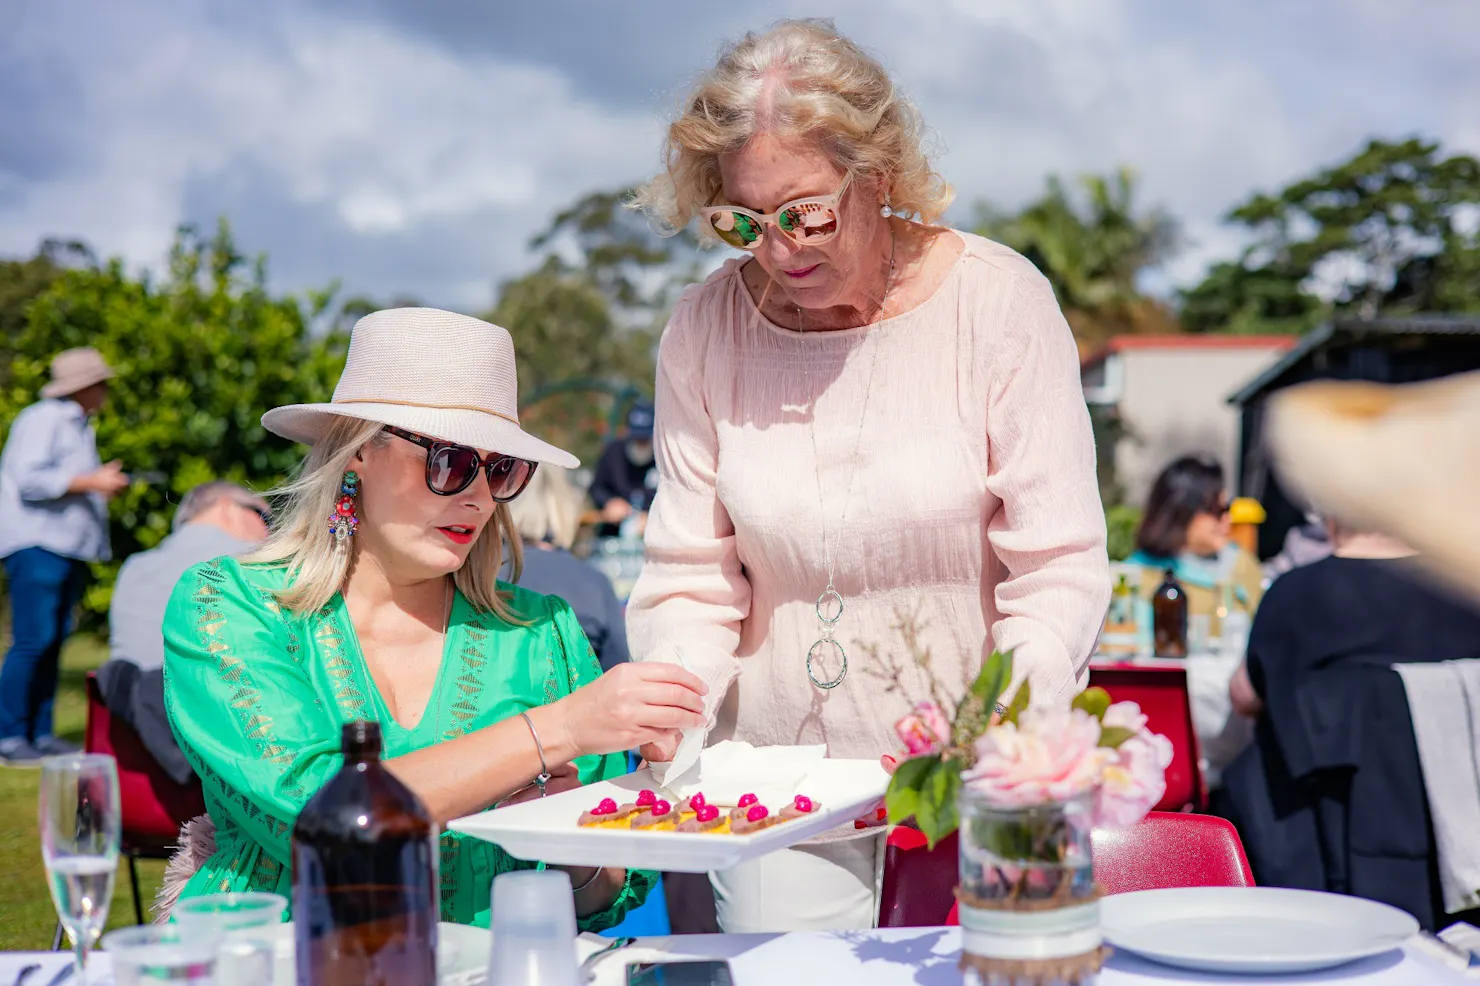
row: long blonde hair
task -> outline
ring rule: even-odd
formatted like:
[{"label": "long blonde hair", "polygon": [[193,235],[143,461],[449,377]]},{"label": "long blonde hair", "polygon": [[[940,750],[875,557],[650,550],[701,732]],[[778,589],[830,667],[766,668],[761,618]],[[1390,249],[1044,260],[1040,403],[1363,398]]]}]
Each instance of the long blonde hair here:
[{"label": "long blonde hair", "polygon": [[[715,203],[722,187],[719,156],[740,150],[760,133],[815,141],[836,165],[855,178],[866,175],[879,176],[893,211],[929,223],[940,217],[953,199],[951,187],[934,169],[925,150],[924,131],[917,108],[900,93],[882,65],[858,45],[838,32],[830,19],[783,20],[762,33],[750,33],[722,50],[716,64],[685,97],[679,114],[668,129],[663,147],[666,170],[637,192],[632,204],[654,216],[668,232],[683,229],[702,207]],[[701,227],[700,236],[712,241],[713,235]]]},{"label": "long blonde hair", "polygon": [[567,477],[567,471],[554,465],[545,464],[540,466],[535,475],[519,498],[509,504],[509,513],[515,527],[524,540],[534,542],[547,541],[568,551],[572,546],[580,527],[583,496],[573,486]]},{"label": "long blonde hair", "polygon": [[[289,585],[277,594],[278,601],[297,614],[317,612],[343,587],[353,562],[353,540],[338,543],[328,529],[328,520],[338,501],[345,471],[350,470],[354,457],[364,446],[381,447],[389,441],[382,424],[344,416],[336,417],[312,448],[293,479],[268,494],[278,505],[272,532],[263,545],[244,560],[250,564],[287,564]],[[517,582],[522,569],[522,548],[506,504],[498,504],[493,519],[474,544],[463,566],[453,576],[457,588],[474,607],[516,625],[524,622],[509,606],[508,593],[499,591],[497,583],[507,541],[513,582]]]}]

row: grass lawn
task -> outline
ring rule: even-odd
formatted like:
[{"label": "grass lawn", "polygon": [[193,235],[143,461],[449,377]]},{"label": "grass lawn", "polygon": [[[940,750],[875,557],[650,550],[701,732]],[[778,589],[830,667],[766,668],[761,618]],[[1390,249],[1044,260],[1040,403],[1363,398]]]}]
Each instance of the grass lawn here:
[{"label": "grass lawn", "polygon": [[[0,767],[0,950],[37,950],[50,948],[57,918],[47,887],[37,832],[38,770]],[[97,667],[106,657],[106,646],[93,637],[74,636],[64,649],[62,675],[55,716],[57,735],[81,744],[86,715],[84,685],[86,672]],[[126,865],[120,864],[109,919],[109,928],[134,923]],[[138,866],[146,912],[163,872],[164,862],[144,860]]]}]

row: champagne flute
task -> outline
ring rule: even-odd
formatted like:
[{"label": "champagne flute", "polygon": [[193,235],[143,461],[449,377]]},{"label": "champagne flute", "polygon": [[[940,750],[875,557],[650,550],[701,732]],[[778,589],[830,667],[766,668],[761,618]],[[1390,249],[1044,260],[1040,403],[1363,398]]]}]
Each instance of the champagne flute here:
[{"label": "champagne flute", "polygon": [[99,754],[81,754],[48,758],[42,762],[39,798],[39,817],[42,851],[52,898],[60,919],[74,945],[79,982],[86,982],[86,956],[104,928],[112,895],[120,847],[121,809],[116,763],[112,757]]}]

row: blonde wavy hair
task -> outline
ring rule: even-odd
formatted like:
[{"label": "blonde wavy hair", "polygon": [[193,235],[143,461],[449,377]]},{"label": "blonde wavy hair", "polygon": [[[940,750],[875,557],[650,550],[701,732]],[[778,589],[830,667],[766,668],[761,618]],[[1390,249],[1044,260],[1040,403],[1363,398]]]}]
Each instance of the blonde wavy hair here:
[{"label": "blonde wavy hair", "polygon": [[[924,146],[924,130],[918,111],[898,90],[882,65],[858,45],[839,33],[830,19],[782,20],[762,33],[750,33],[722,49],[717,63],[687,95],[663,142],[666,170],[639,190],[631,203],[656,218],[669,233],[685,228],[702,207],[716,203],[722,186],[718,157],[740,150],[759,133],[814,141],[850,177],[879,176],[893,211],[931,224],[941,216],[954,197],[950,185],[933,169]],[[715,239],[707,230],[700,230],[704,239]]]},{"label": "blonde wavy hair", "polygon": [[509,514],[515,528],[524,540],[535,542],[547,541],[568,551],[574,543],[580,527],[583,496],[571,483],[565,469],[544,463],[537,471],[522,494],[509,504]]},{"label": "blonde wavy hair", "polygon": [[[262,546],[243,560],[249,564],[287,564],[289,587],[277,593],[278,601],[296,613],[315,613],[343,588],[353,560],[353,540],[338,543],[328,529],[328,520],[340,496],[342,480],[358,451],[365,446],[382,447],[391,440],[380,423],[337,416],[302,463],[296,477],[268,494],[277,504],[272,532]],[[497,582],[507,542],[513,582],[517,582],[522,570],[522,548],[506,504],[498,504],[493,519],[474,544],[463,566],[453,575],[456,587],[479,611],[488,612],[511,624],[525,623],[509,606],[509,594],[498,589]]]}]

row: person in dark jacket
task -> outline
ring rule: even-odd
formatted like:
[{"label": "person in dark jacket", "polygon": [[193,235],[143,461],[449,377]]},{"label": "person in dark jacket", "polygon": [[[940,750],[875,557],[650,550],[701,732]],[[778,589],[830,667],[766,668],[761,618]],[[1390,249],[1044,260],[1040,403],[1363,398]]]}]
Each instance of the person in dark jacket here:
[{"label": "person in dark jacket", "polygon": [[1405,689],[1392,664],[1480,658],[1480,610],[1435,587],[1408,548],[1388,537],[1348,530],[1332,525],[1333,556],[1287,572],[1272,584],[1254,620],[1245,665],[1234,677],[1229,694],[1237,711],[1257,717],[1254,743],[1222,775],[1232,817],[1239,828],[1258,884],[1348,893],[1388,903],[1410,912],[1430,931],[1446,924],[1437,874],[1437,854]]},{"label": "person in dark jacket", "polygon": [[636,509],[640,508],[639,530],[652,503],[656,490],[657,476],[653,443],[654,408],[651,403],[639,401],[630,408],[626,417],[626,436],[608,444],[598,462],[589,491],[592,501],[601,513],[602,523],[597,533],[604,537],[615,536],[622,522]]},{"label": "person in dark jacket", "polygon": [[[521,496],[509,505],[510,512],[525,547],[520,585],[533,591],[562,598],[571,606],[604,671],[629,659],[623,611],[610,582],[598,569],[573,555],[570,550],[579,528],[581,507],[580,496],[561,468],[543,463]],[[501,577],[509,578],[507,568]]]}]

